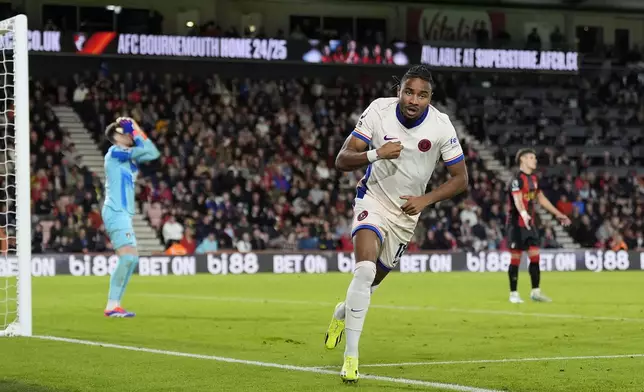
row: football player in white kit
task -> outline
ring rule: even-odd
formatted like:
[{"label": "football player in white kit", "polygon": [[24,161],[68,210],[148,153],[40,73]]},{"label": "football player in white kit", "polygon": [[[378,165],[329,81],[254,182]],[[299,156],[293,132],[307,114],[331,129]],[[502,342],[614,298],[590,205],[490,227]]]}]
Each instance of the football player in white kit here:
[{"label": "football player in white kit", "polygon": [[[355,259],[354,275],[347,292],[345,301],[337,305],[325,337],[325,344],[328,349],[334,349],[342,338],[346,326],[346,346],[341,376],[344,382],[357,382],[359,377],[358,368],[358,344],[372,294],[390,270],[396,266],[411,240],[421,212],[425,207],[454,196],[467,189],[468,176],[463,154],[456,132],[448,117],[430,105],[432,93],[432,77],[427,67],[421,65],[410,68],[400,81],[398,97],[377,99],[364,111],[351,135],[347,138],[336,160],[336,168],[342,171],[352,171],[367,165],[366,174],[358,183],[352,230]],[[427,185],[440,158],[448,168],[451,178],[439,187],[425,194]]]}]

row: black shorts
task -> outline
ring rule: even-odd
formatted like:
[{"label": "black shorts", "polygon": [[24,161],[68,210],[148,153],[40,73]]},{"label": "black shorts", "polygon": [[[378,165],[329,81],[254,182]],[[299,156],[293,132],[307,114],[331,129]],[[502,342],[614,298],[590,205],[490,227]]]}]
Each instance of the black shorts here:
[{"label": "black shorts", "polygon": [[538,247],[540,244],[540,240],[539,235],[535,227],[528,229],[524,227],[516,226],[508,226],[508,244],[510,249],[514,250],[518,250],[527,251],[531,247]]}]

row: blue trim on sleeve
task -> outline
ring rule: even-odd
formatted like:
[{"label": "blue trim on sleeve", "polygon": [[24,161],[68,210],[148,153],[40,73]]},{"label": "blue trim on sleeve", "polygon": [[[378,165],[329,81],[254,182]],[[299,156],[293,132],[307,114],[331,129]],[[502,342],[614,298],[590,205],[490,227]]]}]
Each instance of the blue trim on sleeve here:
[{"label": "blue trim on sleeve", "polygon": [[371,164],[367,167],[364,179],[361,181],[361,185],[357,188],[356,198],[358,199],[362,199],[365,195],[368,190],[367,185],[367,183],[370,177],[372,168]]},{"label": "blue trim on sleeve", "polygon": [[354,131],[352,131],[351,135],[352,135],[363,141],[368,144],[371,144],[371,140],[360,134]]},{"label": "blue trim on sleeve", "polygon": [[136,147],[144,147],[144,140],[139,136],[138,136],[134,138],[134,143]]},{"label": "blue trim on sleeve", "polygon": [[462,153],[460,156],[452,160],[445,162],[445,164],[446,166],[450,166],[459,162],[460,162],[464,160],[464,156]]}]

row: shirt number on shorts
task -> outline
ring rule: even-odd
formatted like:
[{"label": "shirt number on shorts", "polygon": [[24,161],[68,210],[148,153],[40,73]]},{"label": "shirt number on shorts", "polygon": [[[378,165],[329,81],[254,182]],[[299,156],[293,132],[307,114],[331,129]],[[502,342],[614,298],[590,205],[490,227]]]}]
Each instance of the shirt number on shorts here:
[{"label": "shirt number on shorts", "polygon": [[398,264],[400,260],[400,259],[407,249],[408,245],[406,244],[400,243],[398,249],[395,254],[394,258],[393,263],[394,266]]}]

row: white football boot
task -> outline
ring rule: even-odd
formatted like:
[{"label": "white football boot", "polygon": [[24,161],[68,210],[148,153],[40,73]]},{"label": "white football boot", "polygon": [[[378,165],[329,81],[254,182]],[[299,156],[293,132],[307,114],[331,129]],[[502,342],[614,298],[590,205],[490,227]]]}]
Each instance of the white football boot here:
[{"label": "white football boot", "polygon": [[520,298],[520,297],[519,293],[515,291],[513,292],[511,292],[509,298],[510,303],[517,304],[525,302]]}]

